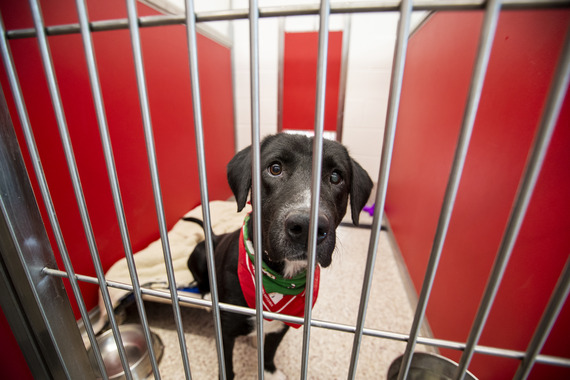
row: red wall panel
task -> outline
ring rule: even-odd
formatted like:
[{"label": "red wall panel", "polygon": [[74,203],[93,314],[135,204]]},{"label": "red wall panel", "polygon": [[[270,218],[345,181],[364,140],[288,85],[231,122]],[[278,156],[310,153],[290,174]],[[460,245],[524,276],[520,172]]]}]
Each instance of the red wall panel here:
[{"label": "red wall panel", "polygon": [[[161,187],[168,227],[172,226],[184,213],[200,203],[188,58],[185,26],[172,26],[141,29],[141,39]],[[92,33],[109,129],[133,251],[138,251],[159,237],[158,227],[147,159],[129,30]],[[70,135],[99,253],[105,270],[124,255],[104,161],[80,34],[48,37]],[[67,168],[36,42],[32,39],[10,40],[11,47],[33,130],[67,248],[77,273],[95,275]],[[225,199],[232,194],[226,182],[225,166],[234,154],[233,112],[230,49],[198,34],[199,67],[210,199]],[[45,25],[77,23],[77,14],[74,0],[42,2]],[[0,1],[0,9],[7,29],[33,27],[27,2]],[[90,20],[126,18],[125,2],[120,1],[88,1]],[[39,192],[24,143],[22,132],[2,65],[0,78],[20,141],[36,194]],[[80,284],[88,309],[96,306],[98,286]],[[138,4],[139,16],[154,15],[156,11]],[[49,230],[53,248],[57,252],[55,241]],[[45,222],[50,223],[40,202]]]},{"label": "red wall panel", "polygon": [[[427,318],[437,338],[466,341],[500,242],[525,162],[540,116],[564,37],[570,23],[570,11],[505,11],[501,13],[483,93],[451,223],[427,311]],[[463,115],[482,19],[482,13],[441,12],[434,15],[410,40],[386,207],[386,211],[415,286],[418,292],[423,280]],[[567,96],[552,144],[505,277],[479,344],[525,350],[570,250],[570,197],[570,178],[568,170],[570,159],[570,96]],[[518,361],[475,355],[471,368],[481,379],[511,379]],[[566,340],[570,332],[567,306],[545,348],[548,353],[568,357],[570,353]],[[532,378],[569,378],[569,369],[542,366],[533,371]],[[444,355],[458,361],[460,352],[442,349]]]},{"label": "red wall panel", "polygon": [[[284,64],[283,115],[282,114],[283,129],[304,130],[314,130],[316,97],[318,48],[318,32],[285,32]],[[328,47],[324,131],[337,131],[337,116],[341,65],[342,59],[342,31],[329,32],[329,43]]]},{"label": "red wall panel", "polygon": [[0,351],[0,368],[2,371],[4,378],[9,379],[32,380],[34,379],[22,353],[18,348],[18,344],[1,308],[0,310],[0,340],[2,343]]}]

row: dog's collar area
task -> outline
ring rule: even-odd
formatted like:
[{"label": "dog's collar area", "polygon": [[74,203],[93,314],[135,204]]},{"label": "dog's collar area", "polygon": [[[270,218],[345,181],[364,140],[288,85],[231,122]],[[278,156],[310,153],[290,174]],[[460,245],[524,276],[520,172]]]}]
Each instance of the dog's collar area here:
[{"label": "dog's collar area", "polygon": [[[267,293],[271,293],[275,292],[288,295],[298,295],[304,291],[306,283],[306,270],[303,270],[291,278],[286,278],[272,269],[262,260],[262,270],[263,274],[262,279],[264,288]],[[253,244],[249,238],[248,227],[248,222],[250,218],[250,214],[248,214],[245,219],[241,232],[240,240],[242,240],[247,256],[252,263],[255,263],[255,258]]]},{"label": "dog's collar area", "polygon": [[[305,282],[306,270],[291,279],[286,278],[267,267],[266,263],[262,261],[262,290],[261,294],[263,307],[263,310],[299,317],[304,317],[306,299]],[[257,301],[257,295],[255,283],[255,267],[253,261],[254,259],[252,242],[248,239],[247,226],[249,219],[249,215],[244,222],[244,226],[241,230],[239,242],[239,252],[237,273],[242,293],[247,304],[251,308],[255,308]],[[318,296],[320,273],[320,267],[317,265],[315,269],[312,305],[313,307]],[[298,329],[301,325],[290,322],[283,322],[286,324]]]}]

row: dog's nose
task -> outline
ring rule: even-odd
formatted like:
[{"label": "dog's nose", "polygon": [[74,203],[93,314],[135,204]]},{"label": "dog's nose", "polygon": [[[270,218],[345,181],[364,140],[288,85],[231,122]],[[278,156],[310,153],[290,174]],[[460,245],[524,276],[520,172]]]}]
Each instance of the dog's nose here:
[{"label": "dog's nose", "polygon": [[[292,241],[301,244],[306,245],[308,241],[310,218],[308,214],[300,212],[292,212],[287,217],[285,223],[286,232]],[[318,219],[317,236],[317,244],[321,243],[327,238],[330,225],[329,220],[323,215],[319,215]]]}]

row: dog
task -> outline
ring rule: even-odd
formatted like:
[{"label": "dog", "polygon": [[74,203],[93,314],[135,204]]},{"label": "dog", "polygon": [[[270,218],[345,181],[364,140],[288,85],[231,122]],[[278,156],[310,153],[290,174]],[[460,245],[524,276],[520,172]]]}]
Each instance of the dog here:
[{"label": "dog", "polygon": [[[311,201],[313,139],[302,135],[281,133],[265,137],[261,143],[261,235],[263,252],[264,288],[269,295],[264,294],[264,305],[275,297],[278,301],[285,297],[298,297],[286,295],[289,291],[298,293],[303,286],[307,267],[307,256]],[[336,241],[335,231],[346,213],[349,198],[353,224],[358,225],[360,212],[369,198],[373,184],[366,171],[350,157],[346,148],[340,143],[329,140],[323,140],[322,177],[319,204],[317,235],[314,303],[318,289],[318,270],[330,266]],[[253,251],[252,243],[245,243],[244,235],[253,231],[253,213],[246,218],[243,227],[235,232],[213,237],[213,245],[219,302],[255,308],[255,291],[250,289],[248,301],[244,287],[244,275],[251,283],[253,263],[249,261],[244,249],[246,245]],[[254,317],[222,311],[220,315],[226,374],[228,379],[234,379],[232,353],[236,337],[255,333]],[[227,180],[237,202],[238,213],[245,207],[251,187],[251,147],[247,147],[236,154],[227,166]],[[284,378],[283,374],[275,368],[274,358],[278,346],[291,325],[272,322],[273,328],[264,327],[265,336],[264,371],[269,377]],[[188,266],[202,296],[210,292],[205,245],[203,241],[195,247],[188,260]],[[275,291],[272,284],[265,282],[274,276],[286,282],[286,286]],[[304,301],[301,301],[297,315],[302,317],[304,312]],[[202,221],[187,218],[202,225]],[[283,310],[284,314],[296,314]],[[298,278],[303,284],[295,283]]]}]

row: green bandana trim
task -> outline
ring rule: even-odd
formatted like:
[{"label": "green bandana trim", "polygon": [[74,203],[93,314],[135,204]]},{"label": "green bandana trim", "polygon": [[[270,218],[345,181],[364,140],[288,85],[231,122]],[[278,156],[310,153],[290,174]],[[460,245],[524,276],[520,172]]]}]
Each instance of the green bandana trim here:
[{"label": "green bandana trim", "polygon": [[[306,282],[306,270],[304,270],[292,278],[286,278],[269,268],[266,263],[262,261],[262,270],[263,274],[262,278],[263,286],[267,294],[275,292],[287,295],[298,295],[304,291]],[[255,262],[255,256],[253,252],[253,245],[249,237],[247,225],[251,215],[248,214],[245,219],[243,227],[243,233],[244,245],[249,258],[253,264]]]}]

